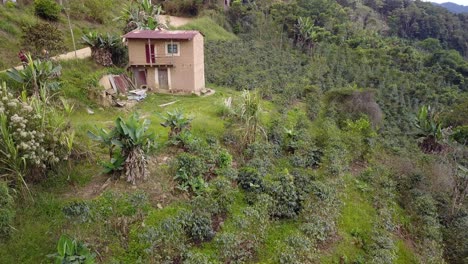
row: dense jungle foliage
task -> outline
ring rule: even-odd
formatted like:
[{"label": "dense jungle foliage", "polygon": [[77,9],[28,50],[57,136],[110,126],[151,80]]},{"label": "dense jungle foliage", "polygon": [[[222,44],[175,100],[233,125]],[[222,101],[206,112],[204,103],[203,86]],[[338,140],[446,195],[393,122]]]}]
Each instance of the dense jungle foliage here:
[{"label": "dense jungle foliage", "polygon": [[[0,73],[0,262],[11,263],[290,263],[467,263],[468,252],[468,15],[451,13],[440,7],[417,0],[239,0],[229,1],[187,0],[160,1],[138,0],[121,7],[124,16],[115,20],[115,28],[123,34],[129,27],[145,29],[158,27],[157,18],[162,10],[172,15],[200,17],[183,27],[200,30],[205,36],[205,75],[208,87],[217,90],[212,96],[191,96],[152,94],[132,108],[124,110],[104,105],[98,99],[101,92],[98,81],[104,74],[124,72],[117,66],[103,67],[97,58],[57,62],[36,59],[23,70]],[[88,46],[95,47],[99,37],[117,38],[105,32],[110,15],[106,13],[101,20],[86,18],[102,25],[83,37]],[[127,54],[121,48],[105,48],[106,56],[116,61]],[[12,8],[20,9],[42,4],[55,5],[55,1],[26,1]],[[79,19],[87,17],[71,5],[69,12]],[[92,8],[94,1],[86,0],[79,8]],[[0,14],[9,9],[0,6]]]}]

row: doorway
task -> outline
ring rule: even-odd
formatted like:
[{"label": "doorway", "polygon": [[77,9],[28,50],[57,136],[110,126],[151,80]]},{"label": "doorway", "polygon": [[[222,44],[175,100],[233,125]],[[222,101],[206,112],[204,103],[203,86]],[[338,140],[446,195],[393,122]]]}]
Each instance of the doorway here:
[{"label": "doorway", "polygon": [[159,68],[158,71],[158,76],[159,88],[162,89],[169,89],[168,73],[168,69],[167,68],[163,69]]}]

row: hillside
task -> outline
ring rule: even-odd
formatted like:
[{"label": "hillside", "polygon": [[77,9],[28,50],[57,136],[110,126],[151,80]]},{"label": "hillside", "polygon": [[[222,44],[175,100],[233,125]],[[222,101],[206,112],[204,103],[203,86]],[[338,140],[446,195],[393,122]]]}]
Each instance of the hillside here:
[{"label": "hillside", "polygon": [[[134,1],[130,7],[106,2],[110,9],[100,9],[104,19],[99,22],[88,17],[83,0],[71,21],[77,36],[90,32],[87,45],[94,49],[92,58],[30,63],[24,71],[0,73],[0,232],[0,263],[47,263],[53,261],[87,263],[177,263],[198,264],[253,263],[307,264],[311,263],[464,263],[468,246],[468,47],[468,30],[466,17],[420,1],[356,1],[352,0],[234,1],[228,8],[216,1]],[[149,93],[141,102],[128,101],[125,94],[109,96],[98,83],[102,76],[127,72],[127,47],[114,38],[134,28],[156,29],[155,19],[161,11],[159,3],[167,15],[185,16],[185,25],[168,23],[171,28],[197,30],[203,34],[206,87],[216,92],[207,96]],[[15,65],[23,22],[47,22],[34,15],[32,3],[11,8],[0,7],[0,37],[8,44],[0,48],[3,66]],[[68,48],[70,43],[65,13],[61,12],[56,25]],[[117,21],[111,20],[117,13],[122,17]]]},{"label": "hillside", "polygon": [[440,4],[439,5],[445,8],[451,12],[456,13],[468,13],[468,6],[460,5],[454,3],[448,2]]},{"label": "hillside", "polygon": [[[48,21],[34,15],[34,7],[31,5],[24,6],[20,4],[16,6],[8,7],[8,5],[0,5],[0,40],[2,44],[0,47],[0,55],[2,59],[0,62],[0,69],[4,69],[21,64],[17,55],[20,50],[23,49],[21,36],[25,35],[22,28],[40,23],[44,23]],[[109,11],[101,17],[95,13],[87,13],[87,17],[79,11],[71,12],[71,24],[76,41],[77,49],[85,47],[80,39],[83,34],[93,30],[97,30],[101,32],[105,32],[116,33],[120,31],[119,25],[112,21],[114,17],[112,11],[117,5],[111,5]],[[57,22],[53,23],[63,35],[64,44],[60,50],[54,51],[49,55],[54,55],[73,50],[73,46],[71,34],[68,26],[68,22],[64,12],[62,12]],[[100,22],[95,21],[98,17]],[[91,17],[94,14],[95,18]]]}]

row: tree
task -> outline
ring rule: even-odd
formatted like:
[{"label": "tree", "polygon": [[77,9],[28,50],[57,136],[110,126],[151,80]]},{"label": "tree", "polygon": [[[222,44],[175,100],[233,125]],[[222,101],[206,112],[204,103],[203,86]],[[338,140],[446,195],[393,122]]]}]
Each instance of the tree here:
[{"label": "tree", "polygon": [[147,162],[148,164],[147,155],[155,146],[155,134],[148,131],[150,123],[149,119],[140,120],[139,115],[135,113],[126,120],[120,117],[116,120],[114,129],[108,132],[102,128],[97,135],[88,130],[89,137],[94,140],[101,143],[104,146],[109,147],[109,151],[111,156],[111,163],[114,163],[114,171],[118,171],[123,170],[128,182],[135,184],[138,179],[146,179],[148,175]]}]

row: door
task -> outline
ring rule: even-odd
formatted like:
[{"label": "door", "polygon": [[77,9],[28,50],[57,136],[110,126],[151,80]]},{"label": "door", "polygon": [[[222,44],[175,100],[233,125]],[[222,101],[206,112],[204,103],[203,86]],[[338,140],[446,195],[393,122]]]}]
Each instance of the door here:
[{"label": "door", "polygon": [[133,72],[135,81],[136,82],[136,86],[139,88],[143,85],[147,86],[147,73],[146,69],[142,69],[134,68]]},{"label": "door", "polygon": [[159,88],[162,89],[167,89],[169,88],[168,81],[168,70],[167,68],[165,69],[158,69],[158,74]]}]

